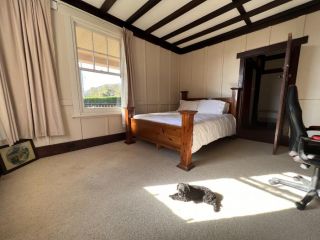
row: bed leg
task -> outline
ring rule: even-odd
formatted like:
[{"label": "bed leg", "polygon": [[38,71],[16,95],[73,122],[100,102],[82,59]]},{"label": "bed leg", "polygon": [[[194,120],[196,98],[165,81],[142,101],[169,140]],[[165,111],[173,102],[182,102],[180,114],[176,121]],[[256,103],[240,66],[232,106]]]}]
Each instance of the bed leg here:
[{"label": "bed leg", "polygon": [[181,135],[181,140],[180,159],[180,163],[176,166],[186,171],[188,171],[194,167],[194,166],[192,162],[192,155],[193,129],[194,115],[198,112],[196,111],[179,111],[181,115],[182,120]]},{"label": "bed leg", "polygon": [[134,107],[127,107],[129,108],[125,108],[125,117],[126,133],[126,138],[125,143],[127,144],[131,144],[135,143],[135,140],[134,142],[132,133],[131,124],[131,119],[133,116],[134,111]]}]

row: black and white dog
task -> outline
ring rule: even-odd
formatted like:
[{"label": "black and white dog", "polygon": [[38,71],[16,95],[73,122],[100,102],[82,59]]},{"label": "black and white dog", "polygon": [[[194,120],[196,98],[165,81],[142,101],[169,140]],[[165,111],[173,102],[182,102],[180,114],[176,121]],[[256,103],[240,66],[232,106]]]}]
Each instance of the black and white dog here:
[{"label": "black and white dog", "polygon": [[213,206],[215,212],[219,212],[221,205],[222,195],[213,192],[209,189],[205,187],[193,185],[191,185],[183,183],[179,183],[177,186],[177,191],[179,192],[169,196],[173,199],[186,202],[191,201],[198,203],[203,202]]}]

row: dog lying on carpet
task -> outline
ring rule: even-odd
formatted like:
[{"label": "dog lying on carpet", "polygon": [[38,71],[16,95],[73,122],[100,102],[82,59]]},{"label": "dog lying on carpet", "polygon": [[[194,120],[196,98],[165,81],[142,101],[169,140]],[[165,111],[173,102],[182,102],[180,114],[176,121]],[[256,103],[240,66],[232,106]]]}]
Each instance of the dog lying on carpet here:
[{"label": "dog lying on carpet", "polygon": [[222,195],[213,192],[209,189],[205,187],[193,185],[191,185],[183,183],[179,183],[177,186],[177,191],[179,192],[172,195],[168,195],[174,200],[178,200],[186,202],[191,201],[198,203],[203,202],[213,206],[214,211],[217,212],[220,210],[221,204]]}]

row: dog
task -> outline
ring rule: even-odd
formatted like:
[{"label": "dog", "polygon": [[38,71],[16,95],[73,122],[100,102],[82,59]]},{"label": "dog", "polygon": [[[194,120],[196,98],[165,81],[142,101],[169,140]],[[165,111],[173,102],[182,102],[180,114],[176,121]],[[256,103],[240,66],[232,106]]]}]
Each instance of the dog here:
[{"label": "dog", "polygon": [[221,205],[222,195],[213,192],[209,189],[205,187],[193,185],[191,185],[183,183],[179,183],[177,186],[177,191],[179,192],[172,195],[168,195],[174,200],[177,200],[186,202],[191,201],[196,202],[194,203],[199,203],[203,202],[213,206],[214,211],[216,212],[220,211]]}]

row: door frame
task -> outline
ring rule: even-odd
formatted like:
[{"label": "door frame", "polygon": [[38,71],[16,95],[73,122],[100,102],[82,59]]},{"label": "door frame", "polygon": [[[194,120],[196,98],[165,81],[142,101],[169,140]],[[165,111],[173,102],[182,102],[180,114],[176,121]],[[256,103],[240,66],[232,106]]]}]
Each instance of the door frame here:
[{"label": "door frame", "polygon": [[[242,129],[244,129],[243,122],[242,124],[243,115],[246,111],[246,106],[244,104],[248,102],[248,99],[244,99],[244,82],[246,78],[246,59],[263,55],[270,55],[270,53],[281,52],[286,52],[287,45],[287,41],[255,49],[243,52],[237,54],[237,58],[240,59],[239,79],[238,82],[239,89],[237,103],[238,101],[237,110],[237,136],[248,139],[253,140],[271,143],[275,142],[274,141],[274,136],[259,136],[259,134],[252,133],[244,134]],[[300,38],[294,39],[292,41],[292,48],[289,73],[290,77],[288,84],[295,84],[297,75],[299,59],[300,57],[301,45],[308,43],[308,35]],[[280,144],[284,145],[288,145],[289,140],[287,136],[282,135],[280,139]]]}]

